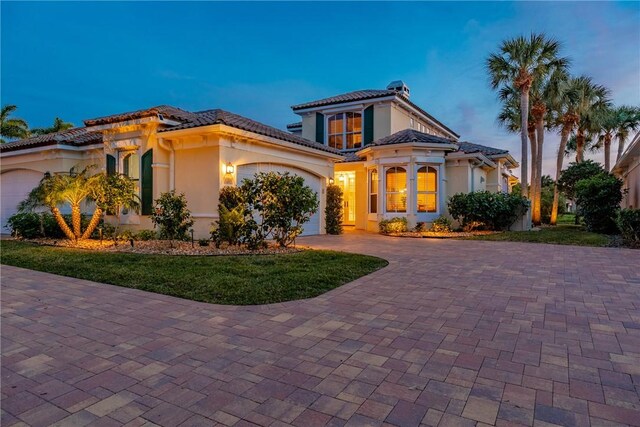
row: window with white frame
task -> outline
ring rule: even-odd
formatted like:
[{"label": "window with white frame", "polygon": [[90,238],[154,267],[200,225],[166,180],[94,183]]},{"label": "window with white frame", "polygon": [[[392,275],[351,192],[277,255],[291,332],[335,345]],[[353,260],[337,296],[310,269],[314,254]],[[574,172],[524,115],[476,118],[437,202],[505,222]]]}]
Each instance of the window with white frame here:
[{"label": "window with white frame", "polygon": [[385,173],[386,212],[393,213],[402,213],[406,212],[407,204],[407,173],[405,168],[393,166],[387,169]]},{"label": "window with white frame", "polygon": [[436,168],[431,166],[422,166],[417,171],[417,195],[416,199],[417,203],[417,213],[436,213],[438,209],[438,172]]},{"label": "window with white frame", "polygon": [[362,114],[357,112],[346,112],[333,115],[328,118],[328,146],[341,150],[346,149],[354,149],[361,148],[362,144]]},{"label": "window with white frame", "polygon": [[139,181],[140,175],[139,158],[137,154],[133,153],[130,153],[125,155],[123,159],[123,174],[125,175],[134,181]]},{"label": "window with white frame", "polygon": [[369,173],[369,212],[374,214],[377,213],[378,193],[378,174],[377,169],[372,169]]}]

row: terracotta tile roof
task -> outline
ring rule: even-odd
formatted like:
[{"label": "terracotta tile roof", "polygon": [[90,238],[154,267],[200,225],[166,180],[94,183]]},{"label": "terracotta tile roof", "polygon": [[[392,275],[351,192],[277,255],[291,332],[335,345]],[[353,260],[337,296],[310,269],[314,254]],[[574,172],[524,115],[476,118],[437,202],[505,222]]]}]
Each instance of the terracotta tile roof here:
[{"label": "terracotta tile roof", "polygon": [[351,92],[322,99],[305,103],[292,106],[293,111],[309,108],[319,107],[347,102],[361,101],[395,95],[396,96],[440,126],[457,137],[459,137],[459,135],[434,117],[409,99],[401,94],[394,90],[379,90],[370,89]]},{"label": "terracotta tile roof", "polygon": [[162,105],[154,107],[123,113],[85,120],[84,123],[87,126],[93,126],[120,122],[124,121],[150,117],[160,114],[166,118],[182,122],[189,120],[193,118],[193,113],[183,110],[179,108],[167,105]]},{"label": "terracotta tile roof", "polygon": [[193,113],[194,117],[182,124],[158,131],[165,132],[211,125],[221,124],[262,135],[308,147],[334,154],[341,154],[338,150],[284,131],[261,123],[236,114],[219,109],[214,109]]},{"label": "terracotta tile roof", "polygon": [[0,145],[0,151],[5,152],[18,150],[59,144],[73,146],[80,146],[93,144],[102,142],[102,136],[100,132],[90,131],[83,127],[80,127],[58,132],[31,137],[20,140],[10,142]]},{"label": "terracotta tile roof", "polygon": [[345,152],[341,154],[344,156],[344,160],[343,160],[338,163],[344,163],[355,162],[364,160],[364,159],[356,154],[356,152]]},{"label": "terracotta tile roof", "polygon": [[298,129],[302,128],[302,122],[294,122],[296,123],[291,123],[286,125],[287,129],[290,130],[294,129]]},{"label": "terracotta tile roof", "polygon": [[368,146],[380,146],[415,142],[419,143],[442,144],[456,144],[456,142],[451,140],[411,129],[405,129],[391,135],[378,139]]},{"label": "terracotta tile roof", "polygon": [[491,156],[503,154],[508,154],[509,152],[508,150],[491,147],[486,146],[472,143],[465,141],[463,142],[457,142],[458,147],[459,145],[459,150],[467,154],[476,153],[481,153],[487,156]]},{"label": "terracotta tile roof", "polygon": [[346,102],[350,102],[371,99],[388,96],[396,95],[397,93],[392,90],[359,90],[326,98],[301,104],[295,105],[291,107],[294,111],[302,109],[310,108],[334,104]]}]

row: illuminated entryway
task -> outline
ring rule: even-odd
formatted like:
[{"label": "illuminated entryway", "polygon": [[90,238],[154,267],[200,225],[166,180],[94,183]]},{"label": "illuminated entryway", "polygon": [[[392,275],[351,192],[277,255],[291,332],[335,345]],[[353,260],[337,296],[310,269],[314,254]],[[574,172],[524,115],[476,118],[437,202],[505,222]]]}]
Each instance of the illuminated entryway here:
[{"label": "illuminated entryway", "polygon": [[343,191],[343,225],[354,225],[356,217],[356,202],[355,179],[356,177],[355,172],[337,172],[335,176],[335,181],[340,186]]}]

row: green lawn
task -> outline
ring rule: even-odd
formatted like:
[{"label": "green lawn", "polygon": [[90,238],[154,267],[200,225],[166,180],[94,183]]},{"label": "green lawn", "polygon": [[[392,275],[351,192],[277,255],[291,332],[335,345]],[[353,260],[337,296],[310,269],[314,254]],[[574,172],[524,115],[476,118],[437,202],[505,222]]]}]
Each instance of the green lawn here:
[{"label": "green lawn", "polygon": [[175,256],[93,252],[84,250],[39,246],[23,242],[5,240],[0,243],[1,263],[40,271],[138,289],[200,301],[221,304],[246,305],[272,303],[314,297],[386,266],[388,262],[376,257],[332,251],[308,250],[291,254],[234,256]]},{"label": "green lawn", "polygon": [[545,227],[538,231],[509,231],[496,234],[477,236],[468,238],[474,240],[507,241],[556,244],[586,246],[608,246],[610,243],[610,238],[605,235],[584,231],[583,226],[568,225],[565,223],[562,225],[558,225],[554,227]]}]

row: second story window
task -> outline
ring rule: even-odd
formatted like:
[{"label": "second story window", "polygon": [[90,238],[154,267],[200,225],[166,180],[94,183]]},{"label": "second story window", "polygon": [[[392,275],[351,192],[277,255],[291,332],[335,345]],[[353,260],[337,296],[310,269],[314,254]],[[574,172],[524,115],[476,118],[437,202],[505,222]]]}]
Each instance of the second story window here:
[{"label": "second story window", "polygon": [[354,149],[361,148],[362,144],[362,114],[355,112],[347,112],[333,115],[328,118],[328,146],[341,150],[346,149]]}]

